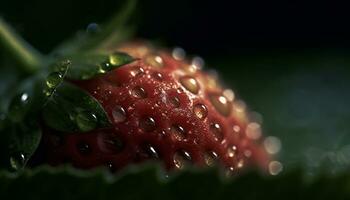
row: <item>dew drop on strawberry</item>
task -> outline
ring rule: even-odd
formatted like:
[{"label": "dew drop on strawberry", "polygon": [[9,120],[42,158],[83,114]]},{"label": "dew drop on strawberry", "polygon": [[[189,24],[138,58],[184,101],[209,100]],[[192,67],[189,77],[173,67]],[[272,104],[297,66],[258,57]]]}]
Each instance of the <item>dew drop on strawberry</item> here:
[{"label": "dew drop on strawberry", "polygon": [[204,155],[205,164],[208,166],[212,166],[215,165],[216,161],[217,162],[218,157],[217,153],[213,151],[208,151],[210,152],[206,152]]},{"label": "dew drop on strawberry", "polygon": [[[218,165],[230,174],[237,174],[245,168],[258,167],[271,174],[275,174],[282,169],[282,165],[270,160],[270,155],[278,152],[281,145],[272,138],[263,140],[259,121],[254,121],[250,119],[251,114],[243,101],[236,98],[234,91],[221,87],[217,75],[202,71],[204,61],[199,57],[195,57],[191,60],[186,60],[184,51],[178,48],[171,52],[164,50],[154,49],[146,45],[137,43],[133,44],[128,43],[114,50],[124,52],[134,57],[135,61],[89,80],[74,83],[89,93],[100,102],[109,117],[113,127],[96,129],[96,121],[89,116],[76,116],[78,127],[88,132],[81,134],[67,134],[63,136],[64,144],[55,146],[52,139],[53,135],[48,131],[44,132],[49,163],[59,164],[62,158],[69,157],[68,161],[76,167],[87,168],[106,166],[112,171],[116,171],[130,164],[151,160],[162,163],[168,170],[183,169],[186,165],[205,166]],[[112,57],[107,61],[111,64],[120,62]]]},{"label": "dew drop on strawberry", "polygon": [[196,116],[200,119],[202,120],[205,119],[208,114],[208,111],[205,105],[201,104],[197,104],[193,107],[195,108],[193,109],[195,116]]},{"label": "dew drop on strawberry", "polygon": [[194,78],[190,76],[184,76],[186,77],[181,77],[180,79],[180,83],[189,91],[194,94],[197,94],[199,90],[199,86],[197,80]]},{"label": "dew drop on strawberry", "polygon": [[122,122],[126,120],[126,113],[123,107],[122,107],[118,105],[116,105],[112,111],[112,114],[114,123],[118,123]]},{"label": "dew drop on strawberry", "polygon": [[179,169],[183,169],[185,166],[189,165],[192,161],[192,159],[190,153],[184,150],[179,150],[176,152],[175,153],[173,157],[173,161],[175,165],[175,167]]}]

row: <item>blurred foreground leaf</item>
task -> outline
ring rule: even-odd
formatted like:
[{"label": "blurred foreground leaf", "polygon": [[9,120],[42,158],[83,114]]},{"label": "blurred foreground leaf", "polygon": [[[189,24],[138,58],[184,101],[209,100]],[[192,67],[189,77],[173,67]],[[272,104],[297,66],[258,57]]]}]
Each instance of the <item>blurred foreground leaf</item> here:
[{"label": "blurred foreground leaf", "polygon": [[337,176],[330,177],[323,174],[311,180],[305,181],[302,173],[298,170],[288,172],[276,177],[266,177],[253,172],[244,175],[233,179],[224,179],[219,176],[216,170],[210,170],[200,171],[188,170],[176,175],[165,178],[164,174],[156,167],[152,165],[144,165],[146,166],[132,167],[117,176],[110,174],[103,170],[81,171],[69,167],[59,168],[42,167],[33,171],[28,170],[16,175],[5,172],[0,172],[0,199],[85,199],[117,199],[121,200],[128,199],[231,199],[294,199],[350,199],[350,174],[344,174]]}]

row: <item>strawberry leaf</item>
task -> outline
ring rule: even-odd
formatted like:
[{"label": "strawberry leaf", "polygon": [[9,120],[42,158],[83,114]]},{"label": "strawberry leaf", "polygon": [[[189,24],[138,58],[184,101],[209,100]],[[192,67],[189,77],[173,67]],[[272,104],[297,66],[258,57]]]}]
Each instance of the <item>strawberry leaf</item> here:
[{"label": "strawberry leaf", "polygon": [[0,168],[7,168],[13,170],[18,170],[22,169],[38,147],[41,137],[41,132],[38,125],[38,112],[41,108],[43,100],[42,87],[42,83],[43,79],[39,76],[26,80],[15,90],[17,94],[11,100],[6,112],[0,120],[0,131],[1,135],[0,146]]},{"label": "strawberry leaf", "polygon": [[98,54],[94,53],[80,54],[69,56],[64,59],[70,62],[70,68],[67,73],[67,78],[75,80],[83,80],[90,79],[98,75],[106,73],[116,68],[129,63],[135,60],[131,56],[125,53],[117,52],[110,54]]},{"label": "strawberry leaf", "polygon": [[56,92],[52,94],[45,106],[43,110],[43,118],[46,124],[50,127],[56,130],[66,132],[86,132],[93,129],[103,127],[109,126],[109,123],[107,115],[98,101],[91,96],[87,93],[79,88],[67,82],[63,82],[56,88]]},{"label": "strawberry leaf", "polygon": [[41,132],[39,127],[34,120],[27,119],[20,123],[14,123],[7,120],[4,121],[6,125],[2,128],[1,132],[4,133],[1,138],[0,143],[0,168],[6,168],[12,170],[21,170],[26,164],[36,150],[39,145],[41,138]]}]

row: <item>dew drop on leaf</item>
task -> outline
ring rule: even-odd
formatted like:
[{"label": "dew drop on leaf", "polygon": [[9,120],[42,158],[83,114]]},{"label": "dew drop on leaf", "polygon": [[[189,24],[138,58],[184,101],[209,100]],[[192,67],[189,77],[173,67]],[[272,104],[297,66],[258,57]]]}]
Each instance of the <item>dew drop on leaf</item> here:
[{"label": "dew drop on leaf", "polygon": [[15,96],[10,105],[9,110],[9,115],[10,119],[17,122],[21,121],[23,117],[25,114],[25,109],[24,109],[27,104],[28,104],[29,100],[29,95],[26,93],[22,93],[22,94]]},{"label": "dew drop on leaf", "polygon": [[95,34],[99,32],[100,32],[100,28],[98,24],[96,23],[92,23],[88,24],[88,25],[86,29],[86,32],[89,34]]},{"label": "dew drop on leaf", "polygon": [[84,132],[89,131],[93,129],[97,126],[97,119],[96,115],[90,112],[83,111],[83,112],[78,113],[75,119],[76,121],[76,123],[79,129]]},{"label": "dew drop on leaf", "polygon": [[26,159],[25,155],[22,153],[17,153],[13,155],[10,158],[10,164],[12,169],[17,171],[18,170],[22,169],[24,167]]},{"label": "dew drop on leaf", "polygon": [[50,74],[46,79],[46,84],[48,88],[53,88],[57,86],[61,81],[63,77],[61,73],[57,72],[54,72]]}]

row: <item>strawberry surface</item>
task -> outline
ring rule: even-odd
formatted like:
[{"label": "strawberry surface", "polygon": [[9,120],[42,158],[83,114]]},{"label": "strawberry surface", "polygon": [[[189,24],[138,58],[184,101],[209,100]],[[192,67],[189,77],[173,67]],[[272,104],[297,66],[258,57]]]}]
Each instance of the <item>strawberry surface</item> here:
[{"label": "strawberry surface", "polygon": [[116,50],[125,52],[137,59],[133,62],[93,79],[72,82],[86,91],[99,101],[108,115],[112,127],[94,130],[87,133],[75,133],[59,136],[48,130],[44,135],[45,146],[48,150],[47,156],[50,163],[55,165],[68,162],[79,168],[90,168],[98,166],[107,166],[113,171],[120,169],[131,163],[136,163],[152,159],[160,161],[168,169],[181,169],[188,165],[203,166],[210,166],[218,164],[232,173],[255,165],[266,171],[270,158],[261,144],[261,128],[259,123],[252,121],[243,101],[236,99],[233,91],[222,87],[215,75],[202,71],[201,60],[196,58],[191,61],[184,59],[182,53],[175,50],[172,54],[166,50],[158,50],[142,43],[127,43]]}]

